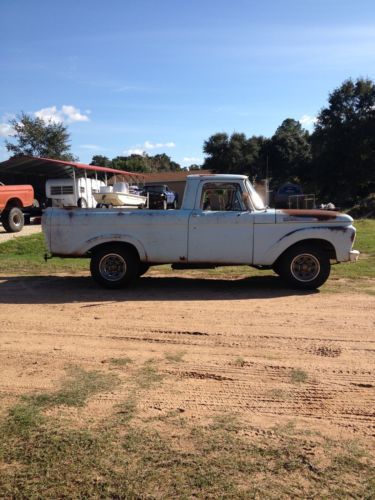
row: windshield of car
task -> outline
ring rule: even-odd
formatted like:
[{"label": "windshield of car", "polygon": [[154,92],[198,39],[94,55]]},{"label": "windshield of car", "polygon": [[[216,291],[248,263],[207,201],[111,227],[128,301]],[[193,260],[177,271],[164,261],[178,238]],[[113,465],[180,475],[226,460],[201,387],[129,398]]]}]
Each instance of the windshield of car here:
[{"label": "windshield of car", "polygon": [[144,187],[144,190],[147,191],[162,193],[164,190],[164,186],[158,185],[148,185]]},{"label": "windshield of car", "polygon": [[264,210],[266,207],[262,199],[250,182],[251,181],[246,180],[246,187],[250,194],[251,200],[255,209],[260,210]]}]

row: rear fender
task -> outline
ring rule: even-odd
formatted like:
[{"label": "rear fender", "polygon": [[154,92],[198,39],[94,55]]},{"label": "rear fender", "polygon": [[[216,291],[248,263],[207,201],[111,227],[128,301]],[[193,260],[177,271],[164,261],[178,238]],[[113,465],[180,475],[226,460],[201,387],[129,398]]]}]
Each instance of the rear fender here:
[{"label": "rear fender", "polygon": [[141,262],[147,262],[148,259],[146,252],[141,242],[133,237],[129,235],[119,234],[112,234],[108,233],[103,235],[98,236],[85,241],[78,250],[77,253],[80,255],[84,255],[96,247],[103,244],[110,243],[124,243],[132,245],[137,251]]}]

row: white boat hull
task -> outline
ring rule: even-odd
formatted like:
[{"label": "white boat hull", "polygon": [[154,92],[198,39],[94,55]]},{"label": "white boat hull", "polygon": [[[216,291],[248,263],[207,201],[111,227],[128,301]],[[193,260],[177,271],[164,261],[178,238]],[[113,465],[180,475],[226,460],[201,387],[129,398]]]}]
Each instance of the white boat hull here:
[{"label": "white boat hull", "polygon": [[146,205],[147,201],[147,197],[129,193],[111,192],[109,193],[95,193],[94,195],[95,199],[98,204],[117,206],[129,206],[133,207],[142,206]]}]

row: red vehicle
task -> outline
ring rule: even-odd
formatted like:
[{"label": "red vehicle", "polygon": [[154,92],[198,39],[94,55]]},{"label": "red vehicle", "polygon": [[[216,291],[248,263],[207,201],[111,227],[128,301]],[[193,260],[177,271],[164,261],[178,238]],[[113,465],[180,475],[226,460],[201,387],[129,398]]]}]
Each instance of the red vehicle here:
[{"label": "red vehicle", "polygon": [[24,225],[24,215],[22,209],[33,206],[34,196],[34,191],[32,185],[4,185],[0,182],[0,220],[6,232],[17,232],[21,231]]}]

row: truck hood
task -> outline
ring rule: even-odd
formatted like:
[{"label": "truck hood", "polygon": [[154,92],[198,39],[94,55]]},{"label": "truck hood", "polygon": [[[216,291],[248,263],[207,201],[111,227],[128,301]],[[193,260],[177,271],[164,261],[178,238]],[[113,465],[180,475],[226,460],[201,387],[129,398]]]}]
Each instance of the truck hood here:
[{"label": "truck hood", "polygon": [[276,223],[290,223],[294,222],[313,223],[321,222],[326,223],[337,223],[346,225],[350,225],[354,220],[348,215],[339,212],[327,210],[320,210],[314,209],[310,210],[306,209],[283,209],[281,210],[275,210],[275,219]]}]

